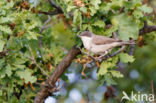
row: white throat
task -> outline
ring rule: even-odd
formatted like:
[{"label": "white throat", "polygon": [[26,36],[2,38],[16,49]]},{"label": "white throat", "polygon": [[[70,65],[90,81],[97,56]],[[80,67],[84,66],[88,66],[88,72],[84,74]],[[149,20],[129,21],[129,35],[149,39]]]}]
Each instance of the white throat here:
[{"label": "white throat", "polygon": [[91,49],[91,42],[92,38],[90,37],[81,37],[82,40],[85,48],[89,50]]}]

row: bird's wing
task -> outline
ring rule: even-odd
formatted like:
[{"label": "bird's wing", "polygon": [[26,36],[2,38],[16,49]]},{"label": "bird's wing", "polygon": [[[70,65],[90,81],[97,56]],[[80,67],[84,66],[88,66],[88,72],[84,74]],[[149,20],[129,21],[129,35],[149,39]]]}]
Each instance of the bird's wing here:
[{"label": "bird's wing", "polygon": [[93,43],[97,45],[108,44],[115,42],[118,42],[122,40],[118,40],[111,38],[103,36],[95,35],[92,40]]}]

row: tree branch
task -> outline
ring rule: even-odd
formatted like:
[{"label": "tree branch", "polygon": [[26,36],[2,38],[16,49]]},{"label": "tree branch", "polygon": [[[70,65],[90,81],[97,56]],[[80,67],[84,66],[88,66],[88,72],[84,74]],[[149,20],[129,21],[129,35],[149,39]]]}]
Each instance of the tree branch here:
[{"label": "tree branch", "polygon": [[149,33],[155,31],[156,31],[156,25],[152,26],[149,26],[145,20],[144,25],[144,26],[141,30],[140,28],[139,35],[143,35],[147,33]]},{"label": "tree branch", "polygon": [[62,14],[63,12],[56,10],[48,12],[42,11],[38,11],[39,14],[49,15],[53,15]]},{"label": "tree branch", "polygon": [[73,59],[80,53],[80,51],[75,45],[63,59],[61,62],[57,67],[50,77],[46,80],[45,85],[42,85],[39,92],[38,92],[36,97],[34,101],[34,103],[43,103],[46,97],[50,95],[52,93],[49,91],[54,91],[54,89],[56,89],[55,83],[58,79],[70,65],[71,64]]},{"label": "tree branch", "polygon": [[59,11],[63,13],[62,9],[57,5],[55,4],[53,0],[48,0],[51,5],[52,6]]}]

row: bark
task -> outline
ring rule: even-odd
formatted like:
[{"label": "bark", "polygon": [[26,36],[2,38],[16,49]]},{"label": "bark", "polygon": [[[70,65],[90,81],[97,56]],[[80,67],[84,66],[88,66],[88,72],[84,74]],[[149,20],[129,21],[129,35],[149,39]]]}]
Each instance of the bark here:
[{"label": "bark", "polygon": [[39,92],[38,92],[36,97],[35,98],[34,103],[43,103],[46,98],[50,95],[56,90],[57,90],[56,86],[55,85],[56,82],[64,72],[70,65],[71,64],[73,59],[80,53],[80,50],[74,46],[63,59],[59,65],[57,67],[50,77],[46,80],[45,85],[42,85]]}]

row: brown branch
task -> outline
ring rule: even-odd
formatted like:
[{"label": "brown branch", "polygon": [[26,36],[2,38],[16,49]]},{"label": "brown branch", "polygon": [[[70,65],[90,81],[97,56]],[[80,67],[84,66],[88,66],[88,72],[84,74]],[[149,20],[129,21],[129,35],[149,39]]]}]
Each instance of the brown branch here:
[{"label": "brown branch", "polygon": [[73,59],[80,53],[80,50],[74,46],[63,59],[59,65],[57,67],[51,76],[46,80],[45,85],[42,85],[39,92],[38,92],[36,97],[34,101],[34,103],[43,103],[46,97],[50,95],[52,93],[49,91],[53,91],[51,90],[56,89],[55,87],[55,83],[58,79],[70,65],[71,64]]},{"label": "brown branch", "polygon": [[144,26],[141,30],[140,28],[139,35],[143,35],[147,33],[149,33],[155,31],[156,31],[156,25],[152,26],[149,26],[145,20],[144,25]]},{"label": "brown branch", "polygon": [[63,13],[62,9],[57,5],[55,4],[53,0],[48,0],[51,5],[52,6],[60,12],[62,12]]},{"label": "brown branch", "polygon": [[63,12],[56,10],[48,12],[42,11],[38,11],[39,14],[50,15],[56,15],[64,13]]}]

